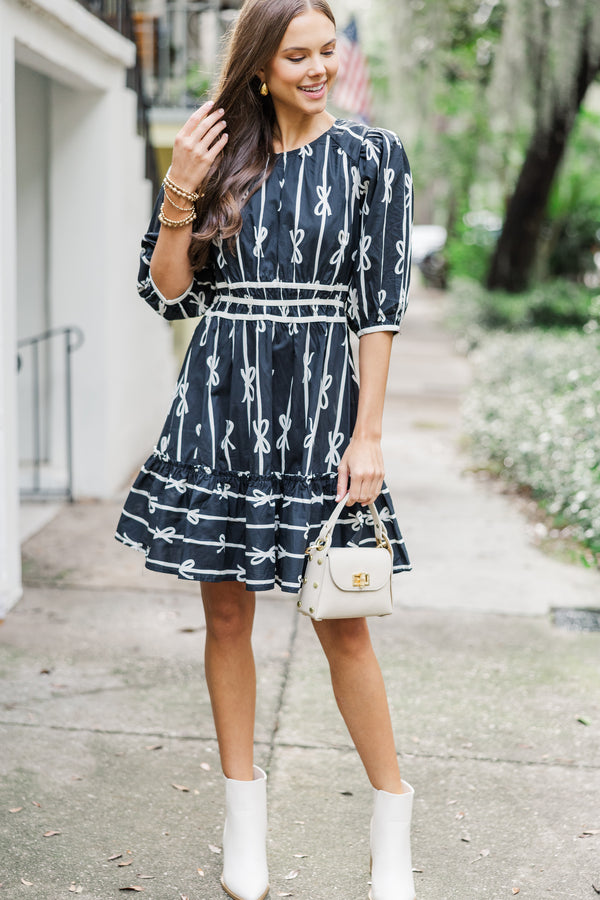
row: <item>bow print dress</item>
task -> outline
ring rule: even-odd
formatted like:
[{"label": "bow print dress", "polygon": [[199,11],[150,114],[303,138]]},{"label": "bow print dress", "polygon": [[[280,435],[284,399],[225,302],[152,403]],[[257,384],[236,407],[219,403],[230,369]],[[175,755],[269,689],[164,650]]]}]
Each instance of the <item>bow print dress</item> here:
[{"label": "bow print dress", "polygon": [[[302,148],[277,155],[273,171],[243,208],[243,228],[233,248],[214,242],[206,268],[195,275],[192,286],[178,299],[166,300],[152,282],[149,264],[160,226],[158,220],[162,188],[142,247],[138,290],[145,301],[165,319],[201,317],[185,357],[168,416],[152,455],[144,464],[128,496],[117,528],[117,540],[144,553],[147,568],[199,581],[239,580],[250,590],[299,591],[307,547],[334,509],[338,466],[351,437],[357,412],[358,380],[349,340],[351,330],[359,336],[378,330],[398,332],[408,299],[413,180],[400,139],[390,132],[338,119],[328,131]],[[369,508],[358,505],[344,509],[332,536],[334,545],[376,545]],[[386,525],[393,550],[395,573],[411,568],[386,484],[375,504]]]}]

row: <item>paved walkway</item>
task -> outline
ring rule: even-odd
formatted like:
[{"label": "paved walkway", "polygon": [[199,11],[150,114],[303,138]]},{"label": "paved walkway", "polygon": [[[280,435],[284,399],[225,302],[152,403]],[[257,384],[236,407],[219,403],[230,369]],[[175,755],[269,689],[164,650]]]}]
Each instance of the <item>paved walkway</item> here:
[{"label": "paved walkway", "polygon": [[[443,298],[415,291],[404,336],[396,340],[390,381],[385,448],[389,478],[416,570],[401,577],[395,616],[372,623],[373,636],[386,676],[403,772],[415,786],[414,857],[419,900],[497,900],[513,896],[583,900],[600,892],[600,634],[557,630],[547,612],[553,606],[599,606],[600,574],[564,565],[542,554],[532,543],[531,524],[499,489],[464,473],[468,461],[458,452],[458,399],[470,372],[439,325]],[[120,498],[111,503],[81,503],[66,509],[24,546],[26,595],[0,628],[0,897],[54,900],[74,894],[98,900],[138,894],[153,900],[218,900],[223,791],[202,667],[203,623],[197,586],[141,570],[141,558],[111,540]],[[271,898],[367,900],[370,791],[331,697],[326,667],[308,621],[296,614],[292,598],[274,592],[259,599],[255,636],[259,681],[257,762],[269,768]]]}]

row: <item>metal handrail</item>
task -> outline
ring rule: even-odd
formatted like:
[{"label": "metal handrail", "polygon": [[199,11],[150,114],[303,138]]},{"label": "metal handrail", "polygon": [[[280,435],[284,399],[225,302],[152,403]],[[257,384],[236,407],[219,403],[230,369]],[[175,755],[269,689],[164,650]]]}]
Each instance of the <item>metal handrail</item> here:
[{"label": "metal handrail", "polygon": [[[21,350],[27,347],[32,347],[33,388],[32,419],[33,449],[33,487],[29,490],[21,490],[21,496],[26,496],[39,498],[46,497],[63,496],[71,502],[74,498],[73,491],[73,471],[72,386],[71,355],[84,343],[84,335],[81,329],[75,326],[50,328],[39,334],[22,339],[17,342],[17,371],[20,372],[23,366]],[[65,384],[65,417],[67,482],[64,489],[54,489],[42,488],[41,481],[42,453],[41,448],[41,407],[40,400],[41,386],[39,352],[40,344],[59,336],[64,336]]]}]

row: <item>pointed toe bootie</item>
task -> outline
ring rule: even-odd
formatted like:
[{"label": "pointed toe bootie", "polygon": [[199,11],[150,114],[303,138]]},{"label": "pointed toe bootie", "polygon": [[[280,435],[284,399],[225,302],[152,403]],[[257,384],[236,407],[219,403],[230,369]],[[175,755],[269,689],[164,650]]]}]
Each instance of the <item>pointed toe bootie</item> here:
[{"label": "pointed toe bootie", "polygon": [[223,834],[223,873],[221,879],[222,886],[226,893],[235,900],[264,900],[269,890],[266,850],[267,818],[266,773],[258,767],[253,766],[254,779],[250,781],[241,781],[225,778],[226,817]]},{"label": "pointed toe bootie", "polygon": [[395,794],[380,790],[374,790],[374,808],[371,823],[371,888],[368,900],[415,900],[415,891],[411,857],[410,832],[414,790],[408,783],[402,782],[403,794]]}]

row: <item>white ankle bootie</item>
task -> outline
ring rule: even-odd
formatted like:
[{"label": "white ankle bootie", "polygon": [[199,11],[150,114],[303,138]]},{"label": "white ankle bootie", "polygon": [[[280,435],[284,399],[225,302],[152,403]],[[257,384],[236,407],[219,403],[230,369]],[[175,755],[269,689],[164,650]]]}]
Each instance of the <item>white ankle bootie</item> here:
[{"label": "white ankle bootie", "polygon": [[253,781],[241,781],[225,778],[226,817],[223,834],[223,873],[221,879],[222,886],[228,895],[236,900],[264,900],[269,890],[266,850],[267,818],[266,775],[264,771],[255,765],[253,769],[254,777]]},{"label": "white ankle bootie", "polygon": [[395,794],[380,790],[374,790],[374,809],[371,821],[371,888],[368,900],[415,900],[415,891],[411,860],[410,831],[414,790],[410,785],[402,781],[403,794]]}]

